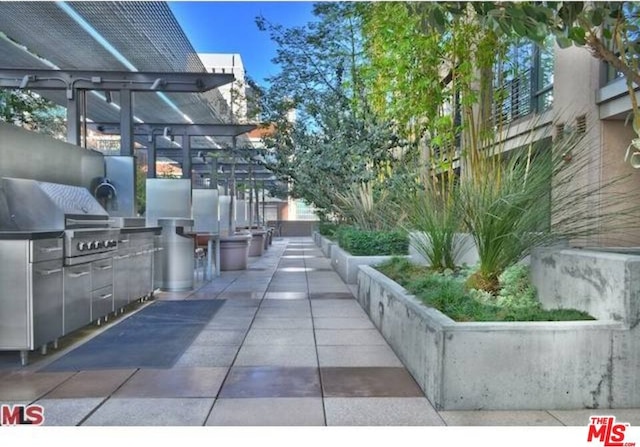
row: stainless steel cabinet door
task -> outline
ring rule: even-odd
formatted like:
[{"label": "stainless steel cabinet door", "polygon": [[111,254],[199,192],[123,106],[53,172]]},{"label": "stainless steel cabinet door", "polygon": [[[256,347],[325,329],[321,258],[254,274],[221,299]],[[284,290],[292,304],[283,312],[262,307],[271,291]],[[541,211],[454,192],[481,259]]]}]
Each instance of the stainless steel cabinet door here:
[{"label": "stainless steel cabinet door", "polygon": [[64,334],[67,334],[90,323],[91,319],[91,264],[81,264],[83,265],[64,267]]},{"label": "stainless steel cabinet door", "polygon": [[114,297],[114,311],[128,305],[130,292],[130,255],[128,250],[119,250],[113,259],[114,279],[113,291]]},{"label": "stainless steel cabinet door", "polygon": [[130,281],[131,293],[130,300],[135,301],[143,296],[143,289],[142,285],[144,268],[143,265],[143,258],[144,250],[140,245],[133,248],[131,260],[132,264]]},{"label": "stainless steel cabinet door", "polygon": [[92,321],[98,320],[98,319],[103,317],[110,313],[113,309],[113,290],[112,286],[108,286],[97,290],[92,291],[91,308],[91,317]]},{"label": "stainless steel cabinet door", "polygon": [[92,272],[92,290],[96,290],[113,284],[113,267],[112,258],[91,262]]},{"label": "stainless steel cabinet door", "polygon": [[44,344],[52,341],[63,335],[63,272],[61,260],[48,261],[30,264],[32,271],[32,295],[33,317],[33,348],[36,348]]}]

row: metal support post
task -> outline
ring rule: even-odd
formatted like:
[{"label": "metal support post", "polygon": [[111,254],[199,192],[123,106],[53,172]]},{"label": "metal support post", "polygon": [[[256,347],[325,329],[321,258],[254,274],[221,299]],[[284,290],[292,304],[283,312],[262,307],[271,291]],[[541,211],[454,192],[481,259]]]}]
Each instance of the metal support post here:
[{"label": "metal support post", "polygon": [[182,178],[187,178],[191,179],[192,162],[190,148],[190,137],[185,133],[182,138],[182,154],[183,158],[182,169]]},{"label": "metal support post", "polygon": [[147,153],[147,178],[156,178],[156,136],[151,133]]},{"label": "metal support post", "polygon": [[119,91],[120,103],[120,136],[121,140],[120,151],[120,155],[127,156],[132,156],[134,147],[133,115],[132,106],[132,94],[131,90],[123,90],[125,89]]},{"label": "metal support post", "polygon": [[80,131],[81,127],[80,118],[80,102],[78,97],[72,89],[72,97],[67,96],[67,142],[79,146],[80,144]]}]

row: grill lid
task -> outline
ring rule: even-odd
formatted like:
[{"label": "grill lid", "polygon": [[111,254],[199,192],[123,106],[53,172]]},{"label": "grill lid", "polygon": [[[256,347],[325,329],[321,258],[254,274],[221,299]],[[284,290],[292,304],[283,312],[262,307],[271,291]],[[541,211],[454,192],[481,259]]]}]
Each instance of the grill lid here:
[{"label": "grill lid", "polygon": [[80,223],[90,221],[108,226],[109,218],[108,214],[86,188],[61,184],[37,181],[28,179],[9,178],[4,177],[1,183],[1,190],[7,205],[8,213],[0,213],[0,228],[7,229],[15,229],[27,231],[46,230],[63,230],[67,228],[88,225]]}]

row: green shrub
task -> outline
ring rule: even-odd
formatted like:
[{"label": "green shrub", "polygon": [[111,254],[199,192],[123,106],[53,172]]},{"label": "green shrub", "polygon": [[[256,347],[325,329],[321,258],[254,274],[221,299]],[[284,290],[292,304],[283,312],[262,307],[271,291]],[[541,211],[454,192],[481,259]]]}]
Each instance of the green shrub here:
[{"label": "green shrub", "polygon": [[319,233],[323,236],[330,238],[334,237],[336,231],[338,230],[339,226],[338,224],[330,222],[320,222],[319,225]]},{"label": "green shrub", "polygon": [[404,287],[426,305],[437,309],[457,322],[476,321],[552,321],[593,320],[591,316],[584,312],[572,309],[561,309],[547,310],[543,309],[536,297],[536,292],[529,280],[527,267],[518,265],[507,268],[500,278],[501,291],[495,295],[483,290],[466,290],[465,281],[470,272],[464,271],[441,273],[435,272],[429,268],[415,265],[404,259],[395,258],[377,266],[378,270]]},{"label": "green shrub", "polygon": [[399,231],[365,231],[349,227],[341,227],[336,233],[337,240],[340,247],[354,256],[398,255],[404,255],[408,253],[408,247],[409,243],[407,234]]}]

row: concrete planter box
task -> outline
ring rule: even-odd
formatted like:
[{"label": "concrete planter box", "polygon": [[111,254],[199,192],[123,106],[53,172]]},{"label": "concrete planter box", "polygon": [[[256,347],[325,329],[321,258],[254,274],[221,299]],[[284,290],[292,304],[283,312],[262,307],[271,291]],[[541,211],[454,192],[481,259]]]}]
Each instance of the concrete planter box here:
[{"label": "concrete planter box", "polygon": [[341,248],[336,244],[331,249],[331,264],[333,268],[343,280],[347,284],[357,284],[358,266],[365,265],[371,266],[379,264],[392,258],[392,256],[356,256],[352,255]]},{"label": "concrete planter box", "polygon": [[635,327],[640,320],[640,249],[610,249],[618,252],[599,250],[567,249],[538,249],[531,255],[531,276],[541,302],[546,308],[561,307],[574,308],[585,311],[599,319],[620,321],[627,327]]},{"label": "concrete planter box", "polygon": [[457,323],[435,309],[427,308],[399,285],[371,267],[361,266],[358,275],[358,301],[438,410],[527,410],[636,407],[640,405],[640,379],[637,372],[640,367],[640,343],[637,329],[627,330],[622,322],[610,321],[494,323]]},{"label": "concrete planter box", "polygon": [[331,256],[331,251],[333,246],[338,244],[323,236],[320,236],[320,245],[319,245],[325,257],[330,258]]}]

